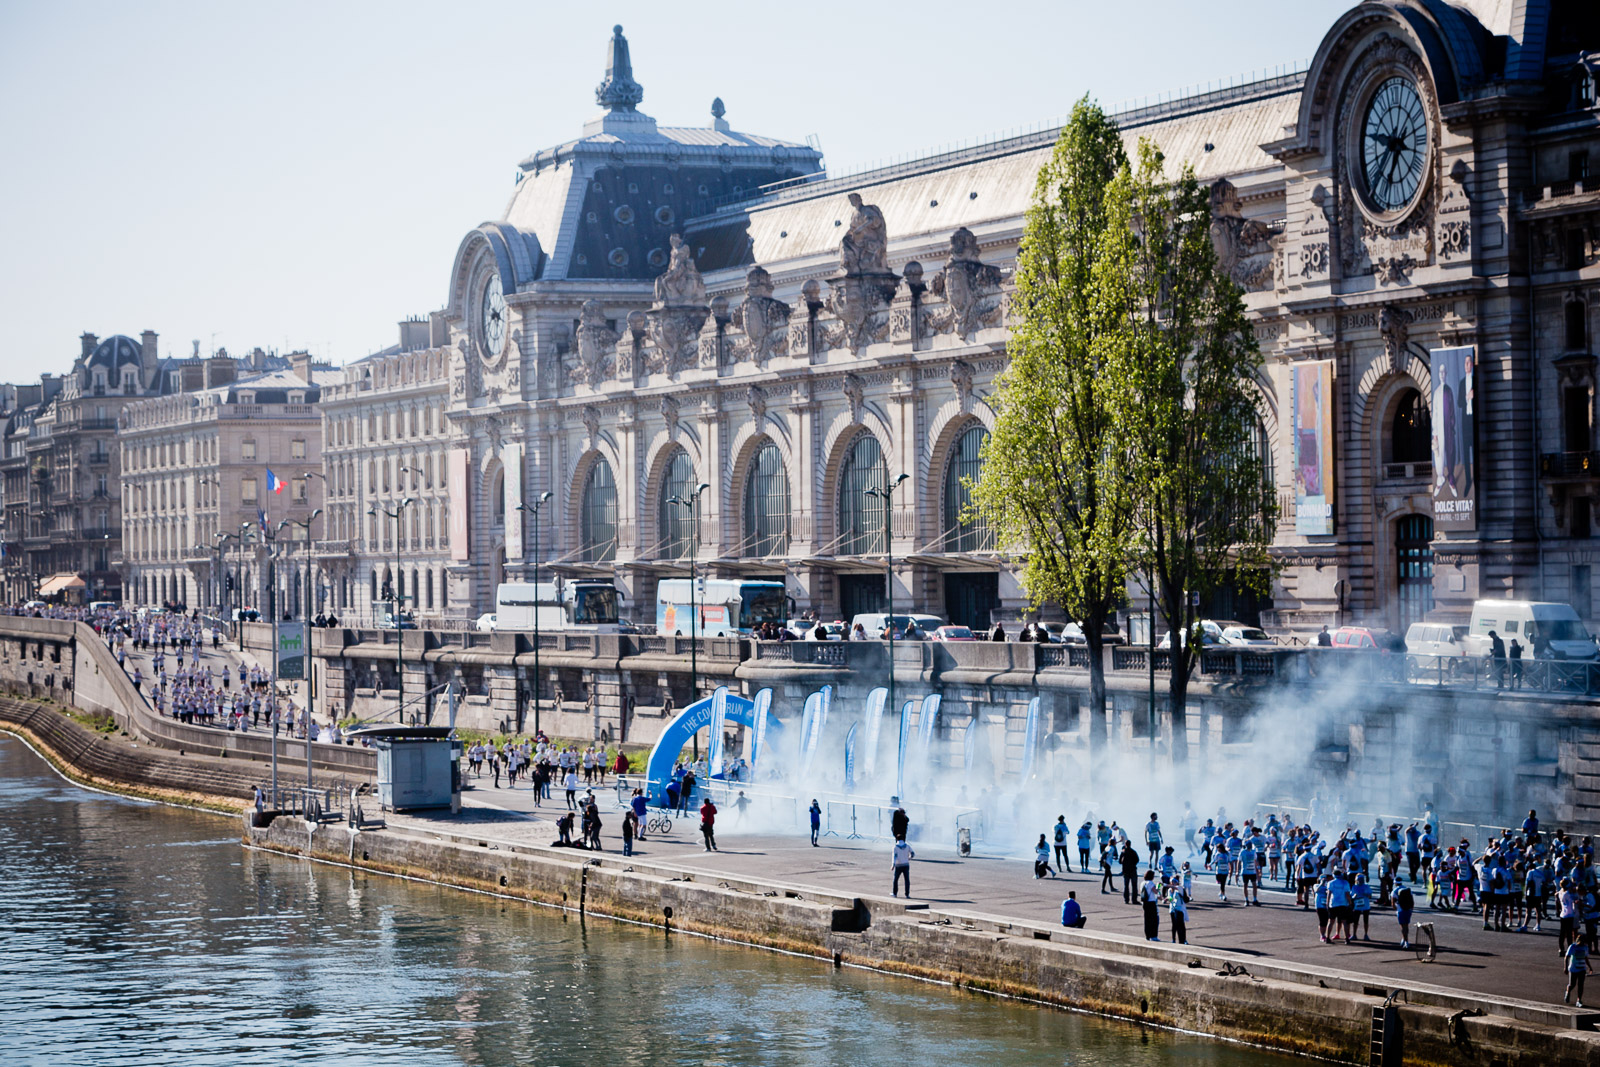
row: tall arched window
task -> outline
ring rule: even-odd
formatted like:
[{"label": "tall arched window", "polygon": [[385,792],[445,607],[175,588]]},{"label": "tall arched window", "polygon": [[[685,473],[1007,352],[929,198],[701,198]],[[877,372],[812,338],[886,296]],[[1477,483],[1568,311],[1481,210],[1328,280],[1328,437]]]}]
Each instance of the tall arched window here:
[{"label": "tall arched window", "polygon": [[583,559],[592,562],[612,561],[615,557],[617,526],[617,491],[612,471],[605,459],[601,458],[596,460],[588,475],[583,494],[581,509],[581,538]]},{"label": "tall arched window", "polygon": [[851,446],[844,460],[839,477],[838,520],[838,553],[844,555],[878,554],[885,551],[885,501],[882,497],[866,495],[867,488],[883,489],[886,483],[885,466],[880,443],[871,434],[863,434]]},{"label": "tall arched window", "polygon": [[1410,515],[1399,520],[1396,527],[1396,542],[1398,567],[1397,586],[1399,613],[1399,631],[1403,634],[1412,622],[1421,621],[1433,607],[1433,554],[1431,546],[1433,527],[1431,519],[1424,515]]},{"label": "tall arched window", "polygon": [[678,559],[689,555],[694,533],[692,509],[682,503],[673,503],[674,499],[687,502],[695,487],[695,474],[691,460],[686,452],[679,448],[669,461],[663,476],[658,498],[660,545],[657,556],[664,559]]},{"label": "tall arched window", "polygon": [[943,505],[943,550],[950,552],[965,552],[989,550],[993,549],[993,534],[981,520],[964,521],[963,517],[971,502],[971,493],[965,481],[977,481],[981,470],[980,450],[989,433],[982,425],[974,424],[960,434],[952,448],[946,472]]},{"label": "tall arched window", "polygon": [[760,557],[779,555],[787,552],[789,539],[789,485],[779,449],[768,440],[757,451],[751,463],[744,498],[744,547],[741,555]]},{"label": "tall arched window", "polygon": [[503,470],[497,473],[492,486],[491,512],[494,525],[498,527],[504,526],[506,513],[505,494],[505,474]]},{"label": "tall arched window", "polygon": [[1402,395],[1396,407],[1391,429],[1390,450],[1392,463],[1426,463],[1431,461],[1431,421],[1429,413],[1418,390],[1410,389]]}]

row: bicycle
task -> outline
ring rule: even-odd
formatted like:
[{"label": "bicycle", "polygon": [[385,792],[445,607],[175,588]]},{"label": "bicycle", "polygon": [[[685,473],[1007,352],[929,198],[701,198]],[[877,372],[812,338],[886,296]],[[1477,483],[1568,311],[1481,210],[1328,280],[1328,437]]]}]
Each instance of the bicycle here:
[{"label": "bicycle", "polygon": [[671,832],[672,821],[666,814],[649,817],[646,822],[646,832],[652,834],[667,834]]}]

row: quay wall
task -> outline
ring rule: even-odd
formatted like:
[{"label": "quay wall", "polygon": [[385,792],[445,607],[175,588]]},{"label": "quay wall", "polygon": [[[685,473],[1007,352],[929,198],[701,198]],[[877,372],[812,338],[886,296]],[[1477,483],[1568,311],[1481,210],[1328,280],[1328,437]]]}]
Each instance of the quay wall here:
[{"label": "quay wall", "polygon": [[[1280,964],[1242,956],[922,908],[898,900],[841,896],[718,875],[714,881],[640,861],[550,848],[501,845],[468,835],[353,830],[339,825],[310,829],[302,820],[280,817],[257,827],[247,818],[242,840],[249,847],[503,895],[562,909],[578,918],[607,917],[827,959],[990,993],[1007,995],[1268,1046],[1348,1063],[1368,1063],[1374,1011],[1395,993],[1390,1021],[1398,1017],[1406,1064],[1572,1067],[1600,1062],[1600,1032],[1572,1028],[1573,1015],[1534,1004],[1463,994],[1437,987],[1393,983],[1333,970]],[[1219,974],[1230,964],[1247,972],[1230,976]]]}]

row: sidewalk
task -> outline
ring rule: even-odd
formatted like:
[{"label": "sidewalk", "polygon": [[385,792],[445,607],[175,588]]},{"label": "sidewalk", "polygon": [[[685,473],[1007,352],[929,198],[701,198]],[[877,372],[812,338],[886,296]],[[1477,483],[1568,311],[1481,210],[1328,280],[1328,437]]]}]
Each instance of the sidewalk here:
[{"label": "sidewalk", "polygon": [[[1188,924],[1189,945],[1302,965],[1308,965],[1549,1004],[1559,1009],[1565,978],[1556,949],[1558,921],[1546,921],[1543,935],[1485,932],[1476,914],[1429,911],[1422,892],[1413,922],[1434,922],[1439,950],[1437,962],[1420,964],[1411,950],[1399,948],[1399,930],[1391,909],[1371,913],[1371,941],[1326,946],[1319,941],[1315,913],[1295,906],[1292,892],[1263,890],[1261,907],[1244,907],[1240,888],[1230,883],[1230,904],[1218,903],[1214,877],[1196,876]],[[672,833],[636,843],[635,855],[653,864],[700,876],[734,876],[841,895],[884,899],[891,879],[888,843],[825,837],[813,848],[805,836],[741,831],[734,812],[724,807],[717,818],[718,853],[704,852],[697,816],[673,817]],[[1123,903],[1121,893],[1101,894],[1099,873],[1035,880],[1031,857],[957,856],[952,848],[921,843],[911,869],[916,898],[948,914],[1057,925],[1066,891],[1074,889],[1088,919],[1084,933],[1106,933],[1143,941],[1142,908]],[[422,812],[388,816],[390,827],[431,833],[470,828],[482,839],[513,845],[549,845],[556,837],[552,821],[567,810],[561,791],[535,810],[531,786],[494,789],[488,777],[472,780],[460,817]],[[597,792],[603,819],[602,839],[613,857],[621,855],[620,820],[609,789]],[[1166,908],[1161,909],[1162,940],[1171,943]]]}]

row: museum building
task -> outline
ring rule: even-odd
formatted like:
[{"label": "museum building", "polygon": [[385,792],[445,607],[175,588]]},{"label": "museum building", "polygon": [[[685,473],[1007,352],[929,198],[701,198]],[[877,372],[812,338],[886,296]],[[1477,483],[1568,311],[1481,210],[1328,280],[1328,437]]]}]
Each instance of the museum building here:
[{"label": "museum building", "polygon": [[[784,580],[796,607],[833,618],[882,608],[886,557],[892,556],[895,606],[974,625],[1015,618],[1026,605],[1012,561],[967,514],[963,478],[978,475],[996,379],[1005,367],[1012,273],[1036,176],[1060,131],[1045,130],[838,179],[827,177],[815,146],[735,131],[719,98],[704,127],[664,127],[639,109],[645,96],[619,26],[607,44],[598,115],[575,139],[524,159],[505,215],[466,234],[450,269],[447,304],[401,346],[351,365],[323,398],[330,458],[340,456],[329,503],[350,497],[323,575],[347,614],[369,608],[383,567],[406,569],[418,603],[445,620],[492,610],[495,584],[530,574],[537,505],[540,565],[561,574],[615,577],[628,615],[652,620],[657,581],[690,573]],[[1600,154],[1596,93],[1600,16],[1577,2],[1380,0],[1354,5],[1329,28],[1307,69],[1115,114],[1130,148],[1146,137],[1211,189],[1216,251],[1243,293],[1262,349],[1261,434],[1282,504],[1273,552],[1281,564],[1269,601],[1224,595],[1205,610],[1301,631],[1357,620],[1402,629],[1424,615],[1460,617],[1480,595],[1569,600],[1594,619],[1592,514],[1600,473],[1593,437],[1600,190],[1588,167]],[[395,557],[372,507],[398,512],[425,502],[411,538],[425,564]],[[391,423],[357,413],[369,393],[418,418],[416,446]]]}]

